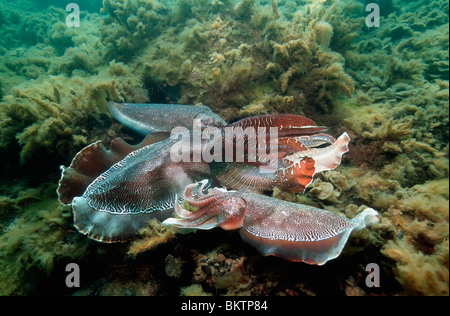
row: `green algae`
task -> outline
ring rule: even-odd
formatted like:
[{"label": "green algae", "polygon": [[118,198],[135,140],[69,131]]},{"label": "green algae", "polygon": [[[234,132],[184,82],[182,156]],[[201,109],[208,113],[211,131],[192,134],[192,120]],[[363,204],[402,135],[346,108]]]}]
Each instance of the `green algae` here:
[{"label": "green algae", "polygon": [[[2,212],[14,212],[15,218],[7,225],[3,227],[0,236],[0,263],[2,267],[0,274],[0,295],[23,295],[33,291],[36,285],[41,283],[51,274],[57,262],[64,260],[79,260],[84,254],[89,242],[79,241],[72,227],[71,213],[68,208],[60,205],[54,197],[55,184],[43,184],[40,188],[28,189],[19,193],[16,198],[9,199],[10,208],[6,211],[2,202]],[[6,200],[2,195],[1,200]],[[3,219],[5,214],[1,214]]]}]

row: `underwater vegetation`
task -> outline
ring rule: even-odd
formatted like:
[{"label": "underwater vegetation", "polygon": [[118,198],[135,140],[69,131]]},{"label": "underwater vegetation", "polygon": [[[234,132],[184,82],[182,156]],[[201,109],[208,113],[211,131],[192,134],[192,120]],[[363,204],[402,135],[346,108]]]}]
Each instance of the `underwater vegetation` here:
[{"label": "underwater vegetation", "polygon": [[[80,28],[67,28],[65,5],[48,6],[42,1],[0,2],[0,11],[0,249],[0,295],[48,294],[113,295],[449,295],[449,125],[448,0],[424,1],[372,1],[380,4],[382,15],[379,28],[368,28],[365,23],[365,1],[347,0],[316,1],[198,0],[161,1],[153,0],[103,0],[101,7],[93,1],[79,1],[82,11]],[[284,113],[306,115],[321,125],[329,126],[333,135],[348,131],[352,140],[339,168],[319,175],[304,194],[295,194],[275,189],[272,197],[322,208],[352,218],[360,211],[357,204],[373,208],[380,213],[380,222],[367,231],[358,232],[349,242],[340,258],[319,267],[262,257],[251,247],[242,243],[237,233],[214,230],[197,234],[180,235],[154,220],[140,232],[140,239],[125,245],[103,245],[87,239],[74,229],[70,207],[59,206],[55,190],[60,173],[59,165],[66,165],[81,148],[97,140],[108,144],[115,136],[137,144],[141,137],[113,119],[106,104],[111,102],[205,104],[229,123],[250,115]],[[64,288],[65,264],[76,261],[84,272],[82,289]],[[365,265],[376,262],[381,268],[381,288],[367,288]]]}]

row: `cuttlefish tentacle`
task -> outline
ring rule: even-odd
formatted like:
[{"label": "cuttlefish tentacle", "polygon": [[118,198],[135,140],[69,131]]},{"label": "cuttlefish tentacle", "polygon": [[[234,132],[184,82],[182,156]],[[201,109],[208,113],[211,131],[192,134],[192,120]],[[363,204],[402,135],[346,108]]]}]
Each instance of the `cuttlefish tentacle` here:
[{"label": "cuttlefish tentacle", "polygon": [[343,133],[340,137],[329,146],[322,148],[310,148],[306,150],[299,151],[291,155],[287,155],[281,159],[281,167],[275,171],[277,181],[275,185],[281,189],[296,193],[300,193],[305,191],[307,187],[311,184],[315,174],[329,170],[333,170],[340,165],[343,156],[348,150],[348,143],[350,142],[350,138],[347,133]]},{"label": "cuttlefish tentacle", "polygon": [[192,192],[195,190],[196,192],[196,196],[197,196],[201,198],[205,198],[211,200],[215,197],[211,196],[207,196],[203,193],[205,189],[208,185],[210,181],[208,180],[204,180],[200,182],[200,186],[194,183],[187,186],[184,191],[184,197],[188,203],[195,207],[199,207],[204,203],[199,201],[195,198],[195,197]]},{"label": "cuttlefish tentacle", "polygon": [[[187,186],[184,191],[183,195],[185,200],[192,206],[198,208],[198,210],[194,212],[188,211],[180,207],[178,203],[178,197],[175,198],[174,207],[175,212],[181,217],[191,220],[194,220],[204,215],[204,213],[208,210],[201,207],[204,205],[211,205],[215,200],[215,195],[210,196],[202,193],[209,181],[207,180],[200,181],[200,185],[193,183]],[[197,190],[197,198],[193,194],[194,189]]]},{"label": "cuttlefish tentacle", "polygon": [[[323,265],[328,261],[339,256],[347,241],[352,231],[362,229],[378,222],[377,212],[371,208],[367,208],[351,220],[347,218],[325,210],[275,199],[262,195],[247,192],[235,191],[222,191],[221,193],[213,192],[211,200],[208,195],[195,199],[200,208],[196,213],[188,212],[177,205],[175,209],[178,218],[170,218],[164,221],[163,225],[170,225],[182,229],[211,229],[215,227],[220,227],[227,230],[240,228],[240,234],[243,240],[255,247],[263,255],[271,255],[278,256],[291,261],[302,261],[310,264]],[[190,195],[190,199],[196,198]]]},{"label": "cuttlefish tentacle", "polygon": [[238,196],[228,195],[227,193],[236,191],[227,191],[224,189],[210,189],[207,195],[196,198],[190,194],[193,188],[197,184],[192,184],[184,190],[185,201],[195,201],[195,205],[200,208],[194,212],[187,211],[176,203],[174,210],[179,218],[171,218],[164,221],[164,225],[170,225],[181,228],[192,228],[204,230],[208,230],[219,226],[225,230],[235,229],[242,226],[247,206],[245,200]]},{"label": "cuttlefish tentacle", "polygon": [[[184,216],[183,219],[187,220],[185,228],[192,228],[205,230],[210,229],[217,227],[218,223],[217,217],[221,211],[220,203],[211,203],[208,208],[201,208],[194,212],[190,212],[182,208],[178,205],[175,205],[175,211],[178,216]],[[177,223],[175,219],[174,224]]]}]

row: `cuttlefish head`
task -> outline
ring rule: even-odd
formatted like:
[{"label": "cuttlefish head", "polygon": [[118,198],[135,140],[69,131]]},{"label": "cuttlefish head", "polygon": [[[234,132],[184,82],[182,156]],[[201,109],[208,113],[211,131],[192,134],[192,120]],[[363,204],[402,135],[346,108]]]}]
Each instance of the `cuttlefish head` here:
[{"label": "cuttlefish head", "polygon": [[213,112],[205,112],[203,113],[197,114],[193,120],[193,129],[195,129],[202,130],[203,128],[210,127],[214,127],[223,126],[226,124],[222,118],[218,115]]},{"label": "cuttlefish head", "polygon": [[247,209],[247,204],[245,200],[233,194],[236,191],[229,191],[219,188],[209,189],[205,195],[204,190],[208,181],[204,180],[198,184],[192,184],[187,186],[184,193],[185,199],[191,206],[198,208],[195,212],[188,211],[176,202],[174,209],[178,218],[169,218],[162,223],[165,225],[170,225],[179,228],[208,230],[216,227],[220,227],[225,230],[232,230],[242,227]]}]

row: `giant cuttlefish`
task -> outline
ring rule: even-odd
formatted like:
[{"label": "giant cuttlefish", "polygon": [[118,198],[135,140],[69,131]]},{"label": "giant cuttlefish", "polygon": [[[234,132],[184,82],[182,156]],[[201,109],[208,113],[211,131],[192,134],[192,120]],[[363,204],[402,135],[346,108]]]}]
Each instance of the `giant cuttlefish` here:
[{"label": "giant cuttlefish", "polygon": [[[116,103],[110,102],[108,106],[113,116],[123,124],[146,136],[140,144],[130,145],[119,138],[113,140],[108,151],[100,140],[84,148],[73,159],[69,167],[61,166],[62,174],[57,191],[60,203],[72,205],[75,227],[82,233],[95,240],[105,242],[122,242],[132,239],[153,217],[177,228],[209,229],[216,227],[227,229],[241,228],[241,235],[244,240],[254,246],[264,255],[275,255],[294,261],[302,261],[312,264],[323,264],[339,255],[353,229],[360,229],[377,221],[376,212],[369,208],[351,220],[333,213],[308,206],[281,201],[264,195],[275,187],[292,192],[304,192],[316,173],[336,168],[341,162],[342,155],[348,151],[349,136],[345,133],[335,140],[332,136],[323,133],[327,127],[318,126],[311,120],[300,115],[286,114],[265,115],[250,117],[228,124],[207,106]],[[183,210],[179,205],[184,200],[200,209],[193,213]],[[181,160],[173,157],[186,149]],[[203,137],[207,131],[212,131],[214,137]],[[171,218],[174,208],[178,218]],[[251,137],[253,129],[258,137]],[[201,180],[201,186],[194,183]]]},{"label": "giant cuttlefish", "polygon": [[281,257],[291,261],[300,261],[312,264],[323,265],[329,260],[338,257],[345,245],[350,233],[354,230],[359,230],[377,222],[377,212],[371,208],[367,208],[351,220],[331,212],[309,206],[284,201],[266,196],[245,191],[229,191],[225,189],[217,188],[209,189],[207,194],[203,194],[206,181],[202,181],[197,196],[193,196],[192,191],[198,184],[192,184],[187,187],[184,193],[185,199],[193,206],[199,208],[194,212],[187,211],[176,204],[175,211],[178,217],[166,219],[163,224],[185,229],[208,229],[220,227],[226,230],[240,229],[240,234],[243,240],[256,248],[263,255],[272,255]]}]

